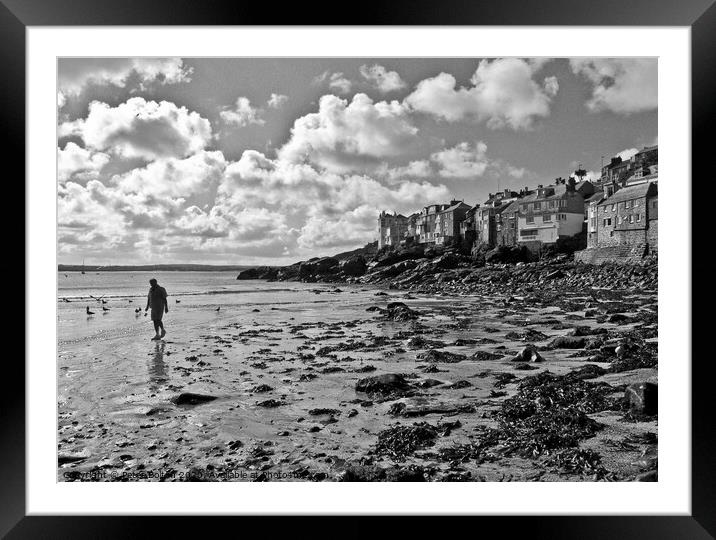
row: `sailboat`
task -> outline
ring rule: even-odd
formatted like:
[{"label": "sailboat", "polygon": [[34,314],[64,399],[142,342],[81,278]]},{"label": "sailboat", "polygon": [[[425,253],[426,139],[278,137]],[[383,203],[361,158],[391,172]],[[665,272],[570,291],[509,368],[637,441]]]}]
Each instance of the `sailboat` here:
[{"label": "sailboat", "polygon": [[84,259],[83,257],[83,259],[81,274],[85,275],[83,274],[85,274],[84,265],[85,267]]}]

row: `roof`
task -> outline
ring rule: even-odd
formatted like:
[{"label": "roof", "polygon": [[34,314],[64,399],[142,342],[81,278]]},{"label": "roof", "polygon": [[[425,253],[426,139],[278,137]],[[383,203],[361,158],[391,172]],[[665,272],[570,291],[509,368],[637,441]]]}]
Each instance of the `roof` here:
[{"label": "roof", "polygon": [[517,212],[519,209],[520,200],[519,199],[510,203],[502,209],[500,213],[506,213]]},{"label": "roof", "polygon": [[554,200],[563,198],[567,191],[567,184],[560,184],[556,185],[552,185],[544,186],[544,188],[551,188],[554,190],[554,194],[548,196],[542,197],[538,197],[538,191],[528,194],[518,200],[520,204],[535,201],[550,200]]},{"label": "roof", "polygon": [[471,207],[465,203],[461,201],[440,211],[442,213],[447,212],[454,211],[463,207],[464,207],[469,210]]},{"label": "roof", "polygon": [[656,184],[649,182],[622,188],[600,203],[600,205],[607,204],[613,204],[629,200],[645,197],[656,193]]},{"label": "roof", "polygon": [[603,199],[605,195],[603,191],[597,191],[591,196],[585,200],[585,203],[590,203],[599,202]]}]

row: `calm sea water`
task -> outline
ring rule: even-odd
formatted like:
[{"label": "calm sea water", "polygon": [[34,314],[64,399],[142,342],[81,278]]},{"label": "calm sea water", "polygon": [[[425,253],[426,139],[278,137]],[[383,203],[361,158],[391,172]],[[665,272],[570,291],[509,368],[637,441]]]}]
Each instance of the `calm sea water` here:
[{"label": "calm sea water", "polygon": [[[236,272],[89,272],[84,275],[78,272],[59,272],[58,277],[58,343],[68,345],[81,341],[103,341],[115,338],[153,334],[151,323],[143,314],[150,280],[153,276],[167,290],[170,313],[164,318],[168,330],[175,335],[181,328],[193,330],[241,314],[251,313],[253,309],[261,309],[265,318],[269,309],[277,319],[288,310],[301,313],[300,317],[325,317],[340,306],[340,312],[363,303],[375,291],[341,284],[342,294],[330,292],[336,289],[334,285],[236,280]],[[102,298],[106,303],[98,302],[95,298]],[[93,314],[86,315],[87,306]],[[67,348],[60,346],[60,353]],[[140,314],[134,311],[141,307]]]}]

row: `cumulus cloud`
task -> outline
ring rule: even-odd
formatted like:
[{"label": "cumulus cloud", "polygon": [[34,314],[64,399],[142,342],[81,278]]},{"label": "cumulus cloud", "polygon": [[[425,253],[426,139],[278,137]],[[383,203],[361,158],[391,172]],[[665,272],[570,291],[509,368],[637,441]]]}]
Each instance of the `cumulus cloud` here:
[{"label": "cumulus cloud", "polygon": [[150,83],[171,84],[191,81],[192,68],[185,65],[181,58],[67,58],[59,60],[58,79],[59,91],[63,100],[68,96],[78,94],[88,85],[112,85],[125,88],[130,80],[135,76],[139,89],[145,89]]},{"label": "cumulus cloud", "polygon": [[337,172],[344,172],[369,169],[377,166],[382,158],[399,155],[414,141],[418,130],[410,121],[405,107],[396,101],[375,103],[366,95],[361,93],[355,95],[350,102],[333,95],[325,95],[319,100],[319,111],[297,119],[292,127],[289,141],[277,152],[281,158],[291,162],[307,162]]},{"label": "cumulus cloud", "polygon": [[347,78],[346,78],[342,72],[331,73],[330,71],[324,71],[322,74],[314,78],[314,84],[318,85],[327,84],[329,89],[334,90],[342,94],[346,94],[350,92],[352,87],[352,82]]},{"label": "cumulus cloud", "polygon": [[376,64],[372,66],[364,65],[360,67],[360,74],[377,89],[384,93],[395,91],[405,88],[406,84],[401,78],[399,74],[395,71],[389,71],[381,65]]},{"label": "cumulus cloud", "polygon": [[560,87],[556,77],[548,77],[540,84],[534,80],[534,75],[541,65],[515,58],[490,60],[482,60],[471,79],[472,86],[458,88],[456,78],[452,75],[444,72],[434,77],[421,81],[413,92],[404,101],[414,110],[432,115],[450,122],[456,122],[467,118],[487,122],[488,127],[495,128],[509,127],[515,129],[530,129],[537,118],[546,117],[550,114],[551,101]]},{"label": "cumulus cloud", "polygon": [[442,177],[449,178],[458,178],[462,179],[479,177],[484,174],[489,164],[487,157],[487,147],[485,143],[479,141],[472,145],[466,142],[460,143],[454,147],[431,154],[431,159],[439,165],[440,169],[438,174]]},{"label": "cumulus cloud", "polygon": [[603,111],[609,111],[619,114],[627,115],[656,109],[658,104],[658,64],[656,58],[606,58],[604,59],[571,59],[570,64],[574,73],[582,76],[588,80],[592,88],[592,95],[586,104],[589,109],[596,112]]},{"label": "cumulus cloud", "polygon": [[426,178],[432,175],[433,173],[431,164],[429,160],[415,160],[408,163],[407,165],[398,167],[384,167],[379,171],[388,178],[392,180],[407,178]]},{"label": "cumulus cloud", "polygon": [[621,157],[622,161],[626,161],[630,159],[638,152],[638,148],[628,148],[630,149],[625,149],[615,154],[615,157]]},{"label": "cumulus cloud", "polygon": [[288,100],[288,96],[282,94],[272,93],[268,101],[267,100],[267,105],[272,108],[277,109],[283,106]]},{"label": "cumulus cloud", "polygon": [[220,116],[224,122],[242,127],[252,124],[265,125],[265,120],[261,116],[263,112],[261,109],[255,108],[250,105],[250,100],[245,97],[239,97],[236,102],[235,109],[227,109],[220,112]]},{"label": "cumulus cloud", "polygon": [[298,249],[308,250],[321,247],[348,247],[371,241],[375,233],[375,220],[380,209],[388,207],[404,212],[411,212],[434,200],[449,200],[450,194],[445,186],[436,186],[426,182],[405,182],[389,187],[369,176],[337,173],[318,170],[308,164],[291,162],[280,159],[273,160],[256,151],[246,151],[238,161],[227,166],[225,178],[217,193],[217,202],[228,214],[242,208],[261,207],[288,216],[295,220],[290,229],[299,231],[294,240]]},{"label": "cumulus cloud", "polygon": [[90,149],[102,151],[109,151],[119,156],[150,160],[169,157],[184,157],[195,153],[205,148],[211,140],[212,132],[210,122],[195,112],[166,101],[157,102],[138,97],[134,97],[114,108],[103,102],[93,101],[89,106],[89,112],[86,118],[64,123],[59,126],[59,136],[79,136]]},{"label": "cumulus cloud", "polygon": [[108,154],[100,152],[94,152],[81,147],[73,142],[68,142],[63,149],[58,148],[58,159],[57,166],[59,182],[65,182],[71,179],[78,183],[85,183],[93,179],[97,179],[99,173],[106,164],[111,160]]}]

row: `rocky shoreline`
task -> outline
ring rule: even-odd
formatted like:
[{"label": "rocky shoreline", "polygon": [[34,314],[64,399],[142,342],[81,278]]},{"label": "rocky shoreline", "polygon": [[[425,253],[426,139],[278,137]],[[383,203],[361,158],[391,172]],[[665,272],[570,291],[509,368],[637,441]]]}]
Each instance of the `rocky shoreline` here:
[{"label": "rocky shoreline", "polygon": [[[490,253],[484,263],[459,253],[449,251],[411,259],[404,253],[379,254],[367,260],[323,258],[281,269],[251,270],[241,278],[325,281],[311,293],[332,299],[332,304],[317,303],[314,319],[295,321],[299,313],[245,308],[234,315],[222,315],[219,326],[187,332],[181,339],[167,341],[161,356],[166,376],[151,389],[132,396],[132,403],[147,404],[127,410],[128,423],[139,417],[139,429],[106,416],[93,421],[61,407],[58,478],[65,481],[225,481],[654,481],[658,479],[658,366],[657,269],[655,259],[636,265],[580,266],[561,256],[541,261],[497,262]],[[350,316],[337,312],[351,301]]]},{"label": "rocky shoreline", "polygon": [[655,255],[638,262],[593,265],[575,262],[569,255],[563,254],[536,260],[525,250],[514,248],[500,248],[466,255],[457,249],[447,249],[414,247],[383,251],[371,255],[357,254],[348,258],[330,257],[315,258],[283,267],[260,267],[244,270],[238,274],[237,280],[260,279],[271,281],[288,281],[368,284],[382,286],[391,289],[411,290],[431,293],[478,294],[490,292],[554,290],[584,290],[592,288],[656,290],[658,283],[658,261]]}]

